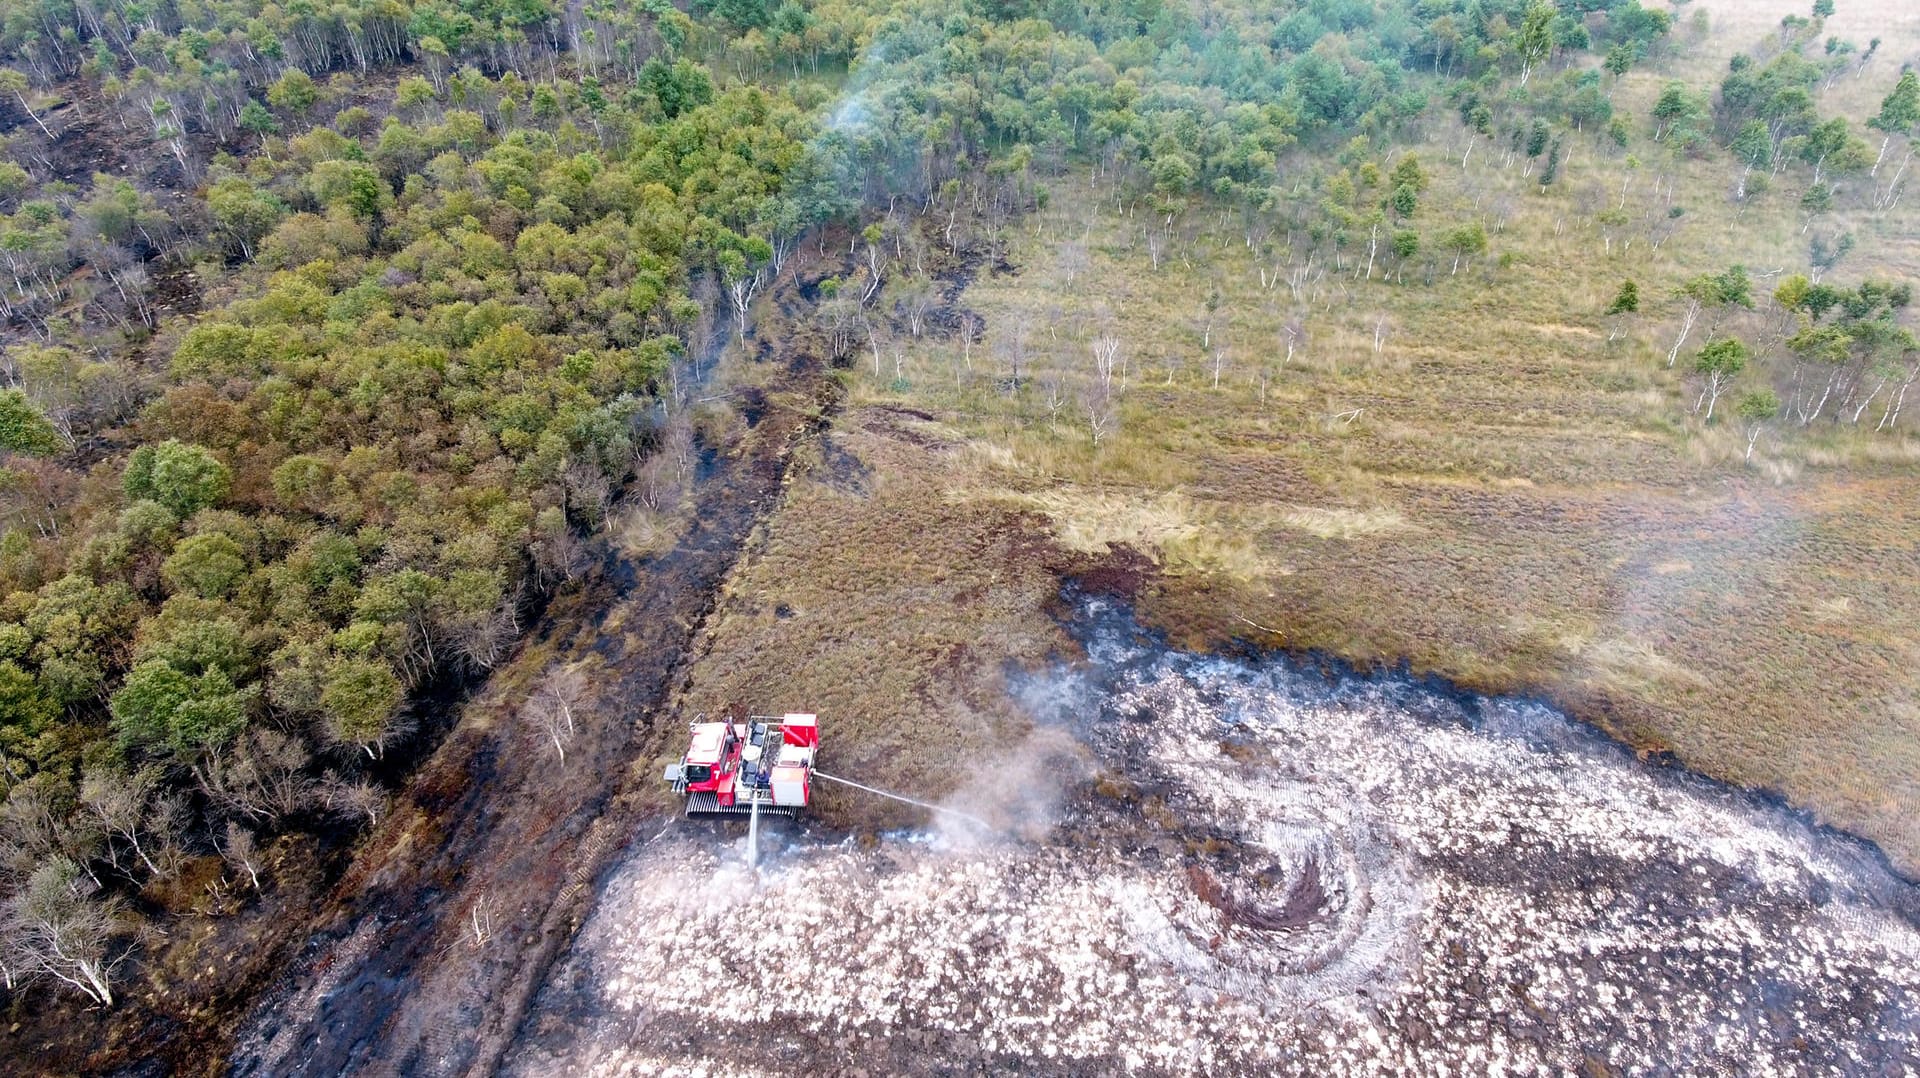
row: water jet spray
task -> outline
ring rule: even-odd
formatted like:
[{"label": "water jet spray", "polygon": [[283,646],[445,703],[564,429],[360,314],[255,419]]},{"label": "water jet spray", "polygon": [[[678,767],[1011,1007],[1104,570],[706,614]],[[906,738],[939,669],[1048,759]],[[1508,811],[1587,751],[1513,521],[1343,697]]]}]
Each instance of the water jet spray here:
[{"label": "water jet spray", "polygon": [[986,830],[994,830],[993,826],[981,818],[959,810],[923,801],[821,772],[815,771],[815,777],[838,783],[874,794],[966,820]]}]

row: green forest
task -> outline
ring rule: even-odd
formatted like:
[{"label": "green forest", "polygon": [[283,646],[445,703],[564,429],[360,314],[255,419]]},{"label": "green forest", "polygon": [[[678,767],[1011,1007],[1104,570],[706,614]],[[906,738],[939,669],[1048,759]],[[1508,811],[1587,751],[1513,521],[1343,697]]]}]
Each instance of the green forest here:
[{"label": "green forest", "polygon": [[[1417,305],[1464,276],[1526,275],[1532,205],[1648,262],[1645,272],[1599,274],[1566,311],[1658,379],[1666,437],[1727,437],[1732,475],[1799,444],[1860,461],[1905,452],[1920,358],[1899,259],[1872,253],[1877,229],[1902,211],[1920,138],[1920,79],[1890,44],[1829,33],[1835,0],[1786,16],[1706,74],[1692,59],[1714,29],[1701,5],[1614,0],[642,0],[348,0],[0,0],[0,371],[0,990],[18,1015],[74,1003],[108,1006],[140,971],[148,935],[192,906],[169,882],[213,873],[238,894],[262,888],[263,851],[289,833],[350,833],[373,824],[449,723],[446,703],[508,661],[547,603],[615,556],[619,508],[637,499],[670,513],[700,481],[703,455],[725,451],[727,420],[702,400],[724,353],[743,348],[796,252],[839,245],[854,268],[812,296],[842,380],[910,398],[921,389],[897,342],[977,332],[928,320],[942,288],[924,252],[988,268],[1021,251],[1033,221],[1082,189],[1138,225],[1141,273],[1191,262],[1208,236],[1240,251],[1296,324],[1338,284]],[[1115,395],[1111,351],[1064,387],[989,321],[980,399],[1097,456],[1108,436],[1154,422]],[[1194,383],[1285,379],[1291,336],[1215,348],[1232,303],[1210,271],[1193,273]],[[1436,199],[1435,175],[1466,166],[1465,151],[1519,176],[1518,196]],[[1777,221],[1782,247],[1752,256],[1689,240],[1749,212]]]}]

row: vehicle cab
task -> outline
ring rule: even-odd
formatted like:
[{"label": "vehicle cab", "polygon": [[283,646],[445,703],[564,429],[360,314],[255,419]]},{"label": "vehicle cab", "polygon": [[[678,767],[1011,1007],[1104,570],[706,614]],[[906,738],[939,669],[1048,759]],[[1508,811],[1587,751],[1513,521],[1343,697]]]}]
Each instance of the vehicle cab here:
[{"label": "vehicle cab", "polygon": [[744,739],[741,732],[734,724],[722,722],[692,723],[690,746],[681,766],[681,776],[689,792],[713,792],[722,806],[732,805],[735,796]]}]

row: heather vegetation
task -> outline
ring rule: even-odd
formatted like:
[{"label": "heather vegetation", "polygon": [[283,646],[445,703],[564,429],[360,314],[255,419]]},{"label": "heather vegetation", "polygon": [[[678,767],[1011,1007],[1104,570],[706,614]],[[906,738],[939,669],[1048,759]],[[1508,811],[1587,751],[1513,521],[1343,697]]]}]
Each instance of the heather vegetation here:
[{"label": "heather vegetation", "polygon": [[[1780,500],[1872,497],[1840,483],[1867,474],[1911,513],[1914,216],[1904,201],[1920,126],[1913,26],[1841,33],[1829,5],[1727,30],[1701,9],[1617,0],[1319,0],[1279,4],[948,0],[271,4],[0,3],[0,317],[4,317],[0,492],[0,965],[9,999],[88,997],[106,1004],[149,932],[198,900],[170,884],[216,865],[214,890],[258,893],[276,839],[373,823],[447,718],[434,709],[504,664],[543,605],[611,558],[648,570],[626,524],[671,520],[739,424],[726,407],[775,296],[808,305],[801,332],[872,401],[932,408],[971,455],[947,482],[896,489],[900,520],[937,521],[956,504],[990,504],[995,528],[1044,517],[1058,545],[1097,554],[1127,543],[1159,563],[1166,623],[1418,665],[1503,688],[1557,688],[1736,778],[1779,785],[1913,855],[1920,837],[1892,820],[1915,796],[1884,776],[1915,761],[1913,711],[1854,707],[1810,731],[1765,730],[1716,756],[1730,708],[1836,707],[1778,636],[1760,668],[1701,669],[1734,628],[1794,629],[1807,609],[1853,595],[1798,550],[1752,549],[1785,582],[1741,608],[1671,612],[1593,565],[1659,557],[1542,523],[1590,512],[1630,527],[1626,502],[1729,482]],[[1874,563],[1845,622],[1842,667],[1895,695],[1913,648],[1894,556]],[[539,735],[564,763],[580,675],[556,673]],[[775,544],[827,589],[869,577]],[[801,283],[790,265],[832,242],[845,272]],[[1835,550],[1871,549],[1878,525],[1839,522]],[[1867,740],[1824,756],[1815,743],[1871,719]],[[1622,493],[1571,509],[1571,491]]]}]

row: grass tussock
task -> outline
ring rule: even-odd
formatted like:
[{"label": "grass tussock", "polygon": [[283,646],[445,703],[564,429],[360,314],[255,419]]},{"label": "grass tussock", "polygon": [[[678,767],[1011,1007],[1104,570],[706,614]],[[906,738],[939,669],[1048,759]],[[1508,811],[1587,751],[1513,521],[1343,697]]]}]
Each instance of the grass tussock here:
[{"label": "grass tussock", "polygon": [[670,549],[684,531],[688,521],[685,514],[650,509],[642,505],[632,505],[622,510],[610,525],[616,544],[626,557],[638,559],[662,553]]}]

